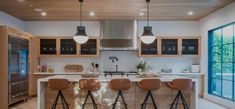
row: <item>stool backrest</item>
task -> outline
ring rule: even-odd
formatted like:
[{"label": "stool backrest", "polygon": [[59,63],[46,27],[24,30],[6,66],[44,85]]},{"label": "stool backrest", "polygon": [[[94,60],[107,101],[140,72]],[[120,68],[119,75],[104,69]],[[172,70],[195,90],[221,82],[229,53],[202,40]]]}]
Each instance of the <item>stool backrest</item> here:
[{"label": "stool backrest", "polygon": [[192,79],[174,79],[171,84],[173,85],[171,87],[176,90],[188,90],[192,88]]},{"label": "stool backrest", "polygon": [[161,86],[161,80],[159,79],[142,79],[139,83],[140,88],[144,89],[145,90],[158,90]]},{"label": "stool backrest", "polygon": [[82,90],[96,91],[100,89],[101,85],[99,81],[96,79],[80,79],[79,82],[79,88]]},{"label": "stool backrest", "polygon": [[48,84],[49,82],[49,87],[53,90],[64,90],[69,88],[69,86],[70,82],[66,79],[49,79]]},{"label": "stool backrest", "polygon": [[131,81],[128,79],[112,79],[109,84],[109,87],[113,90],[119,91],[120,90],[128,90],[131,86]]}]

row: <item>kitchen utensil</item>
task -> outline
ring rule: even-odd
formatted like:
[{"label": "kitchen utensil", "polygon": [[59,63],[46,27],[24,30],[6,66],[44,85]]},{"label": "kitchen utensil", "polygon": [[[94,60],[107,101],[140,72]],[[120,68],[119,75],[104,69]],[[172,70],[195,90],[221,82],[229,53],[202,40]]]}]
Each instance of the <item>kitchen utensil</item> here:
[{"label": "kitchen utensil", "polygon": [[95,68],[95,67],[94,63],[91,63],[92,67]]},{"label": "kitchen utensil", "polygon": [[95,64],[95,65],[96,70],[99,66],[98,64]]}]

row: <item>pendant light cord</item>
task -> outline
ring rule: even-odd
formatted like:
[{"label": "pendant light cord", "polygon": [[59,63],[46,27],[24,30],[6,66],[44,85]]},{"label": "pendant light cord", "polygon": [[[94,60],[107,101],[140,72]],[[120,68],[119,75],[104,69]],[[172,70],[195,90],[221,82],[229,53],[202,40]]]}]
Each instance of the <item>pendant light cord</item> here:
[{"label": "pendant light cord", "polygon": [[147,26],[149,26],[149,4],[150,0],[149,1],[147,0]]},{"label": "pendant light cord", "polygon": [[79,0],[80,4],[80,26],[82,26],[82,19],[83,21],[82,16],[82,6],[83,0]]}]

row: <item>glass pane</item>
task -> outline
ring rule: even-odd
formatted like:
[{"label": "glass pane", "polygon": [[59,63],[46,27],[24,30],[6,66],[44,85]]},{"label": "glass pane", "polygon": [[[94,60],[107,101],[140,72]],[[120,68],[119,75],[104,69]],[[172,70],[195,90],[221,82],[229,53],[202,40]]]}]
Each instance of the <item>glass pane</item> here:
[{"label": "glass pane", "polygon": [[213,37],[212,35],[213,39],[213,46],[217,45],[221,45],[222,41],[221,36],[222,38],[221,34],[222,36],[222,30],[221,29],[217,29],[219,30],[215,30],[213,33]]},{"label": "glass pane", "polygon": [[212,84],[211,89],[212,87],[212,92],[213,94],[221,96],[221,86],[222,88],[221,84],[221,80],[219,79],[212,79],[211,83],[212,82],[211,86]]},{"label": "glass pane", "polygon": [[232,81],[233,77],[233,64],[231,63],[223,63],[223,65],[222,69],[223,73],[222,72],[223,76],[223,80],[228,80]]},{"label": "glass pane", "polygon": [[225,27],[223,29],[223,44],[233,43],[233,25]]},{"label": "glass pane", "polygon": [[213,63],[212,66],[212,78],[221,79],[221,63]]},{"label": "glass pane", "polygon": [[212,52],[212,62],[222,62],[221,59],[221,54],[222,56],[221,51],[222,50],[221,47],[213,47]]},{"label": "glass pane", "polygon": [[233,44],[229,44],[227,45],[223,45],[222,47],[223,51],[222,55],[223,59],[222,57],[224,63],[225,62],[233,62]]},{"label": "glass pane", "polygon": [[233,91],[232,93],[233,88],[232,90],[233,86],[232,88],[233,84],[233,83],[234,82],[230,81],[223,80],[222,83],[223,83],[222,87],[223,91],[222,92],[222,96],[226,98],[232,99],[232,95]]}]

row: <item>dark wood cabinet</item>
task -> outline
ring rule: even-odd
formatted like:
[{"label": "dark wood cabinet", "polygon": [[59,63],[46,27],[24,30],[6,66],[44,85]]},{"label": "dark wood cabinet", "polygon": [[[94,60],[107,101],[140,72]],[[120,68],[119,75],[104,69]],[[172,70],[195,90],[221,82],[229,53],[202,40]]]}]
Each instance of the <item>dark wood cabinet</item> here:
[{"label": "dark wood cabinet", "polygon": [[161,55],[178,55],[178,39],[177,38],[175,39],[161,39]]},{"label": "dark wood cabinet", "polygon": [[57,39],[40,39],[40,55],[56,55],[57,53]]},{"label": "dark wood cabinet", "polygon": [[98,39],[89,39],[88,42],[84,43],[86,44],[81,44],[80,47],[80,55],[84,56],[89,55],[90,56],[95,55],[93,56],[98,55],[99,51],[98,44]]},{"label": "dark wood cabinet", "polygon": [[193,39],[182,39],[182,45],[181,54],[184,55],[199,55],[199,38],[195,38]]},{"label": "dark wood cabinet", "polygon": [[141,42],[141,46],[140,53],[142,56],[146,55],[147,56],[154,55],[152,56],[157,55],[158,55],[158,40],[156,39],[153,43],[149,44],[145,44]]},{"label": "dark wood cabinet", "polygon": [[72,39],[60,39],[60,55],[77,55],[77,46],[76,42]]}]

